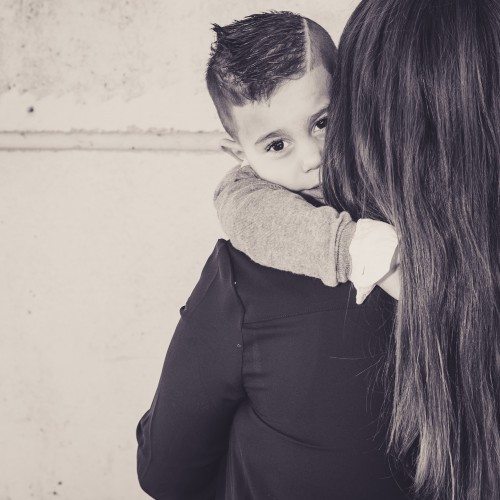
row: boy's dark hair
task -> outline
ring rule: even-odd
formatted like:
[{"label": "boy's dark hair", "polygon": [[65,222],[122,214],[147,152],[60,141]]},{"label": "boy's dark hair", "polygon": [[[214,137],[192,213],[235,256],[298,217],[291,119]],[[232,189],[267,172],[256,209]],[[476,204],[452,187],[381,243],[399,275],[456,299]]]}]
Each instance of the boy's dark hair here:
[{"label": "boy's dark hair", "polygon": [[224,27],[214,24],[213,29],[218,37],[212,46],[206,74],[206,81],[208,89],[225,130],[232,136],[236,137],[231,112],[231,106],[241,106],[248,102],[267,100],[282,82],[299,78],[312,68],[321,64],[332,75],[336,66],[337,52],[335,44],[324,28],[311,20],[290,12],[273,11],[251,15]]}]

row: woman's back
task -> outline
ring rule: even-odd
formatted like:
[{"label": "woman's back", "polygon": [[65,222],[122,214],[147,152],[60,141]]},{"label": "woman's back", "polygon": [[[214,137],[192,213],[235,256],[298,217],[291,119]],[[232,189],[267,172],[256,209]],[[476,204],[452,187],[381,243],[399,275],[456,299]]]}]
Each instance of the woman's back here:
[{"label": "woman's back", "polygon": [[199,282],[181,313],[181,319],[169,347],[159,385],[152,406],[138,424],[138,469],[141,486],[155,498],[207,499],[343,499],[392,499],[407,498],[402,491],[404,480],[391,469],[385,449],[386,422],[381,418],[384,395],[379,379],[392,330],[393,300],[380,291],[374,292],[362,306],[357,306],[351,286],[326,287],[319,280],[259,266],[225,241],[220,239],[205,267]]},{"label": "woman's back", "polygon": [[405,498],[391,473],[384,445],[385,426],[381,414],[384,395],[378,379],[391,336],[394,301],[378,289],[361,307],[356,305],[353,290],[348,284],[332,288],[325,286],[318,280],[260,266],[226,242],[221,242],[225,247],[232,263],[235,288],[243,306],[242,319],[243,354],[242,359],[242,381],[248,398],[237,409],[231,431],[227,467],[227,486],[225,498],[342,499]]}]

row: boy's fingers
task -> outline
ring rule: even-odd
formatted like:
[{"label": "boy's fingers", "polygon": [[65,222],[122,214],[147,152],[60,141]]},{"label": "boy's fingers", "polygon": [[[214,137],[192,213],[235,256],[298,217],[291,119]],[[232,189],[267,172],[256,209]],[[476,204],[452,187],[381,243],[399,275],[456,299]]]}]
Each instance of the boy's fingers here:
[{"label": "boy's fingers", "polygon": [[371,292],[373,289],[375,285],[370,285],[372,286],[364,287],[360,287],[360,288],[356,290],[356,304],[359,305],[363,303],[366,298]]}]

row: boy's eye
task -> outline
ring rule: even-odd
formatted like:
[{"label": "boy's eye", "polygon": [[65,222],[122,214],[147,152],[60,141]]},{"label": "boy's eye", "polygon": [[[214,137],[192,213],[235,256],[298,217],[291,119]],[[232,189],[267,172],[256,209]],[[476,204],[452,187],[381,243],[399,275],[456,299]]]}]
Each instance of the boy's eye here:
[{"label": "boy's eye", "polygon": [[321,130],[325,128],[327,124],[327,117],[324,117],[317,121],[315,127]]},{"label": "boy's eye", "polygon": [[274,141],[267,146],[266,147],[266,152],[272,151],[275,152],[280,152],[285,149],[287,145],[286,141],[285,141],[281,139]]}]

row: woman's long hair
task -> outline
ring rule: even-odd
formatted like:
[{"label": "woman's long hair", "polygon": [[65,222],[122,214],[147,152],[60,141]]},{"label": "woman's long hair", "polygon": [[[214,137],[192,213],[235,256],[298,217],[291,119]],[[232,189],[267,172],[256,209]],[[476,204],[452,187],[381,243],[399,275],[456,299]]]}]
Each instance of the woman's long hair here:
[{"label": "woman's long hair", "polygon": [[349,211],[355,217],[382,219],[395,225],[400,241],[402,288],[386,375],[392,380],[388,452],[412,463],[415,496],[448,499],[500,499],[500,439],[499,432],[500,386],[498,209],[500,156],[500,0],[363,0],[348,22],[339,44],[339,66],[335,81],[326,144],[323,176],[325,196],[329,204]]}]

